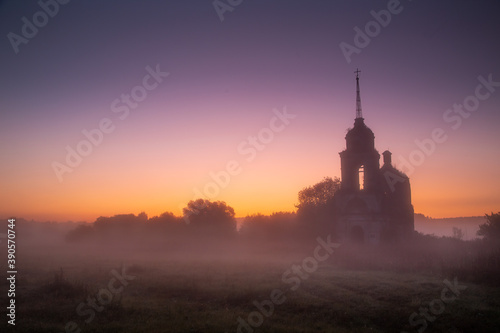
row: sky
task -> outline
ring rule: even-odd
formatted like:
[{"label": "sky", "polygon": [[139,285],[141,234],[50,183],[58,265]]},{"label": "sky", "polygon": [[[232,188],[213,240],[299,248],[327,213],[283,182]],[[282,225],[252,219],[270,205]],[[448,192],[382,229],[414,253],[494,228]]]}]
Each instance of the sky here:
[{"label": "sky", "polygon": [[355,70],[359,67],[363,118],[375,134],[375,146],[380,153],[388,149],[393,153],[393,164],[410,176],[414,211],[434,217],[477,216],[499,210],[500,186],[500,45],[498,41],[500,4],[493,0],[470,1],[450,0],[360,1],[223,0],[131,1],[10,1],[0,1],[0,176],[0,216],[16,216],[28,219],[62,221],[93,221],[99,216],[143,212],[153,217],[167,211],[180,215],[188,202],[199,197],[227,202],[240,218],[250,214],[295,210],[298,191],[327,177],[341,177],[339,152],[345,149],[345,135],[355,119]]}]

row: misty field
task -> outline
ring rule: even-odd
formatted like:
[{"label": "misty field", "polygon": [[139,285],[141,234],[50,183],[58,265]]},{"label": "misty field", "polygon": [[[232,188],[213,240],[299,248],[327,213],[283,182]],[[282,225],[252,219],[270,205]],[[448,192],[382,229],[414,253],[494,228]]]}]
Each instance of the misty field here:
[{"label": "misty field", "polygon": [[[313,254],[314,248],[276,255],[266,254],[236,258],[228,255],[203,255],[162,257],[154,253],[141,255],[131,252],[116,256],[96,251],[74,253],[56,247],[37,253],[36,251],[22,254],[19,261],[16,301],[18,305],[15,332],[80,332],[132,332],[403,332],[500,332],[500,288],[497,283],[475,283],[467,279],[436,271],[363,269],[339,263],[338,258],[342,253],[334,253],[315,267],[305,263]],[[293,264],[305,267],[310,272],[292,270]],[[409,325],[412,314],[421,312],[422,307],[425,314],[414,315],[413,325]],[[8,287],[4,279],[2,288]]]}]

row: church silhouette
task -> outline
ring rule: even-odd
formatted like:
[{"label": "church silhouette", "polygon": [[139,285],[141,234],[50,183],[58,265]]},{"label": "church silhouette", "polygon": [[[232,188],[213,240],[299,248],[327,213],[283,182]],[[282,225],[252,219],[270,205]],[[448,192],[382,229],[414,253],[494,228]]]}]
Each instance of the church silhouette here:
[{"label": "church silhouette", "polygon": [[359,70],[356,70],[356,116],[353,128],[346,133],[346,149],[340,153],[341,163],[341,188],[335,194],[333,201],[334,206],[336,234],[340,242],[347,242],[351,241],[375,244],[386,242],[393,242],[410,237],[414,229],[414,212],[411,200],[410,182],[408,176],[394,167],[391,160],[391,151],[383,151],[383,167],[379,165],[380,155],[375,148],[375,136],[371,129],[365,125],[362,113],[359,83]]}]

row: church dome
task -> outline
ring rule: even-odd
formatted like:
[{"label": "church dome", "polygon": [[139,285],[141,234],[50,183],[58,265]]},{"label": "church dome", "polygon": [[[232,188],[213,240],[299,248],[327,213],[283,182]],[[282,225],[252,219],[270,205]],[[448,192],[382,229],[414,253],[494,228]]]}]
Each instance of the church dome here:
[{"label": "church dome", "polygon": [[345,138],[346,142],[347,150],[352,151],[370,151],[374,149],[374,140],[375,136],[371,129],[366,126],[363,118],[356,118],[355,120],[354,127],[348,131]]}]

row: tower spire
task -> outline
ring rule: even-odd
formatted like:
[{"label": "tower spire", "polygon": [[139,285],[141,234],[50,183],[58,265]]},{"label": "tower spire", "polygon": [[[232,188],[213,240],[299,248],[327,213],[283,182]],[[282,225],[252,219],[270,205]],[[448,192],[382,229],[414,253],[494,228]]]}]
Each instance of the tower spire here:
[{"label": "tower spire", "polygon": [[364,118],[362,116],[362,111],[360,94],[359,81],[359,73],[362,72],[358,69],[354,72],[356,75],[356,119],[360,118]]}]

